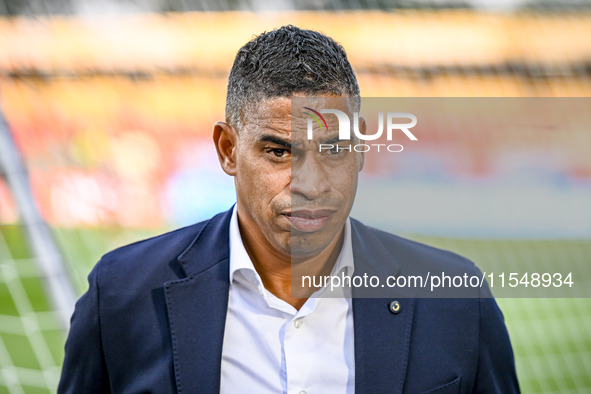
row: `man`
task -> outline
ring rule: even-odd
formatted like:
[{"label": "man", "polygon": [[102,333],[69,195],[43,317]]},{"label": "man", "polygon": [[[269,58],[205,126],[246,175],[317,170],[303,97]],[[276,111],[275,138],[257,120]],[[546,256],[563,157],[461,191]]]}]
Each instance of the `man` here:
[{"label": "man", "polygon": [[328,130],[335,130],[334,119],[327,119],[325,133],[315,131],[313,140],[305,139],[306,116],[301,107],[292,106],[290,99],[297,96],[313,106],[350,112],[358,108],[359,87],[343,48],[323,34],[288,26],[255,37],[238,52],[229,78],[225,121],[214,124],[213,137],[222,168],[235,179],[237,202],[233,208],[207,221],[122,248],[105,255],[89,275],[89,290],[79,301],[72,319],[59,393],[138,392],[169,393],[419,393],[518,392],[512,351],[501,313],[491,297],[425,299],[412,297],[396,299],[367,298],[361,289],[341,288],[341,297],[317,297],[327,290],[296,285],[303,276],[351,275],[386,272],[401,276],[422,270],[479,273],[472,263],[458,256],[374,230],[348,217],[356,190],[358,173],[363,167],[363,156],[342,148],[319,153],[318,144],[329,140],[346,148],[354,141],[337,141]]}]

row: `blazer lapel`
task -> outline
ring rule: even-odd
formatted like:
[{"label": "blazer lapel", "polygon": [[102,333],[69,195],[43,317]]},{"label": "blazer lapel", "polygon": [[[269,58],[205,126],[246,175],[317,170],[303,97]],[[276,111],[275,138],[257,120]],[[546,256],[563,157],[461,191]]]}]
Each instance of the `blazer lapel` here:
[{"label": "blazer lapel", "polygon": [[[357,289],[353,289],[353,308],[355,359],[355,393],[402,393],[403,389],[408,361],[415,302],[407,293],[401,298],[395,296],[390,298],[364,298],[368,295]],[[386,275],[397,275],[400,271],[400,265],[371,231],[359,222],[352,220],[353,251],[355,260],[355,275],[379,275],[383,281]],[[399,300],[401,311],[395,314],[390,312],[389,305],[392,300]]]},{"label": "blazer lapel", "polygon": [[218,393],[220,386],[221,359],[229,290],[229,226],[232,210],[211,219],[203,228],[189,247],[179,256],[178,260],[187,277],[183,279],[165,283],[165,290],[173,352],[175,380],[178,392]]}]

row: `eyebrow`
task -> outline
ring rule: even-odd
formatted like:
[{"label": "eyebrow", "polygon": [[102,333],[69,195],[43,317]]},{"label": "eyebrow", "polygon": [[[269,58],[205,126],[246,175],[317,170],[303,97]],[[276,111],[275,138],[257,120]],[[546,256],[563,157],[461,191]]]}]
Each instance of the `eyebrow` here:
[{"label": "eyebrow", "polygon": [[348,142],[346,141],[351,142],[352,140],[353,139],[342,140],[337,136],[335,137],[330,139],[322,142],[322,144],[333,144],[337,142],[343,141]]},{"label": "eyebrow", "polygon": [[264,134],[260,137],[259,141],[264,142],[271,142],[284,147],[287,148],[291,149],[292,148],[292,144],[288,141],[281,139],[271,135],[265,134]]}]

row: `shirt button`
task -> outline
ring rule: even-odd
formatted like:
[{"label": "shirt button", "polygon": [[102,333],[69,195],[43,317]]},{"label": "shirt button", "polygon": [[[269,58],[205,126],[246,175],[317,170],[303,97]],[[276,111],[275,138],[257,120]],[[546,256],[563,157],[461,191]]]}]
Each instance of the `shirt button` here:
[{"label": "shirt button", "polygon": [[[294,324],[295,328],[299,329],[302,325],[303,323],[302,318],[301,318],[294,320]],[[306,394],[306,392],[305,391],[301,391],[300,394]]]}]

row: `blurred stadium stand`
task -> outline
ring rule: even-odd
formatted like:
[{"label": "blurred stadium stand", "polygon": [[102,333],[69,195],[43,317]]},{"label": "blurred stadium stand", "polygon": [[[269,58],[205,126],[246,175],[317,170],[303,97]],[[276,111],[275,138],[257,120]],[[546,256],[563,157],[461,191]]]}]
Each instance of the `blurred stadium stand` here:
[{"label": "blurred stadium stand", "polygon": [[[206,218],[233,203],[233,182],[220,171],[210,142],[211,124],[223,117],[226,79],[237,49],[255,34],[289,23],[321,31],[335,38],[346,48],[365,97],[591,97],[591,1],[428,1],[362,0],[256,1],[252,0],[198,1],[146,0],[142,1],[0,0],[0,59],[0,104],[7,124],[26,165],[36,206],[51,228],[78,294],[86,289],[85,278],[94,263],[109,249],[133,240]],[[0,179],[0,393],[54,392],[63,355],[63,332],[42,271],[27,234],[16,193],[4,175]],[[591,393],[591,304],[589,300],[501,299],[502,305],[513,340],[523,392]],[[475,260],[502,258],[509,263],[520,260],[534,267],[540,259],[559,262],[573,252],[591,264],[591,238],[564,241],[478,240],[434,236],[418,231],[417,238],[464,254]],[[576,140],[564,146],[570,153],[559,175],[586,185],[591,184],[591,131],[583,127]],[[462,164],[450,176],[468,175],[481,180],[495,174],[498,167],[483,165],[481,154]],[[481,135],[464,141],[466,151],[480,152],[495,144],[499,137]],[[507,141],[528,151],[547,146],[548,137],[531,136]]]}]

